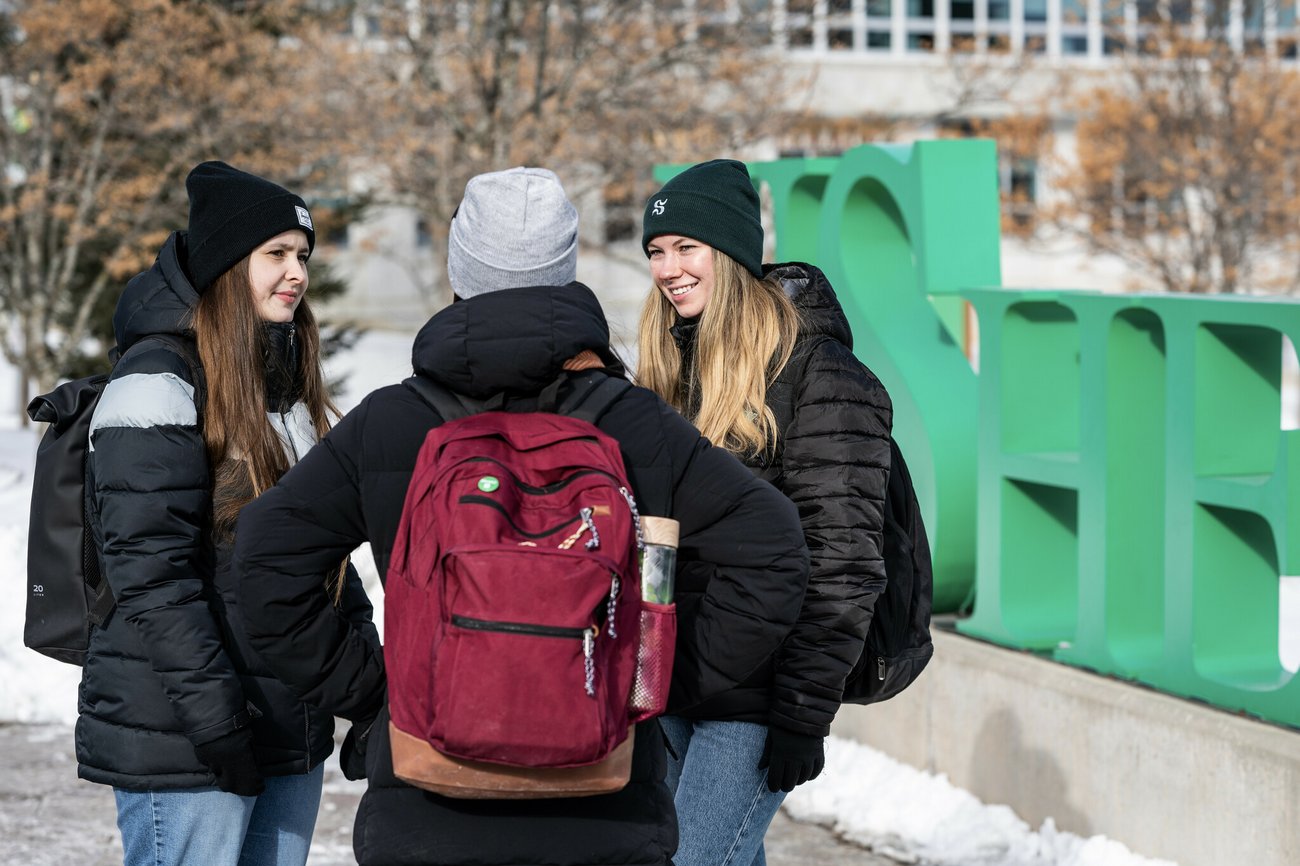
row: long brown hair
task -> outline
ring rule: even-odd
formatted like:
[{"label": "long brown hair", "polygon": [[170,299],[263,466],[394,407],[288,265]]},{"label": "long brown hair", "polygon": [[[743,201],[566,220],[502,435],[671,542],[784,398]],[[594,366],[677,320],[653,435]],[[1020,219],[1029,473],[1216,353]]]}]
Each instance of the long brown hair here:
[{"label": "long brown hair", "polygon": [[[268,421],[264,365],[265,328],[254,304],[248,256],[221,275],[201,296],[193,314],[193,327],[206,380],[206,402],[203,412],[203,434],[212,466],[216,474],[212,523],[218,530],[231,531],[242,507],[273,485],[290,468],[281,438]],[[303,398],[318,437],[323,437],[339,414],[326,389],[321,364],[319,327],[305,298],[294,313],[295,336],[301,347],[300,364]]]},{"label": "long brown hair", "polygon": [[767,388],[788,362],[798,336],[801,317],[775,277],[758,278],[716,247],[712,252],[714,287],[699,320],[692,365],[683,371],[681,353],[670,331],[677,313],[659,288],[653,285],[642,311],[639,329],[638,383],[652,390],[689,419],[712,442],[744,457],[773,452],[780,436],[775,417],[765,402]]}]

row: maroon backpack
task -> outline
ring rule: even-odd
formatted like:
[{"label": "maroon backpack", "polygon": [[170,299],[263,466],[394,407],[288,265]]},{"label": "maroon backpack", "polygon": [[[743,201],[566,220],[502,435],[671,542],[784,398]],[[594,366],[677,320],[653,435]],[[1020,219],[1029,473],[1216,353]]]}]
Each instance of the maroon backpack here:
[{"label": "maroon backpack", "polygon": [[629,725],[661,712],[665,693],[645,707],[632,699],[643,619],[639,574],[639,518],[617,442],[594,426],[594,417],[631,385],[600,374],[583,402],[586,413],[485,411],[458,418],[470,410],[456,396],[419,377],[407,381],[447,420],[429,432],[416,459],[395,541],[385,589],[385,656],[392,727],[406,740],[412,738],[451,758],[529,768],[585,767],[603,761],[628,738]]}]

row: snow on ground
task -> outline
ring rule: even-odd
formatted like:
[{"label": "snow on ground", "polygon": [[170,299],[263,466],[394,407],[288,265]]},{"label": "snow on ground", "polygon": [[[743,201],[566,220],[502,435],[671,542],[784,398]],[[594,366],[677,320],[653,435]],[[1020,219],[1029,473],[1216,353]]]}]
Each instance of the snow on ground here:
[{"label": "snow on ground", "polygon": [[[984,804],[969,792],[953,787],[945,776],[920,771],[854,741],[831,736],[826,743],[827,766],[821,777],[796,789],[785,801],[785,808],[794,818],[826,825],[845,838],[904,863],[922,863],[928,866],[1176,866],[1169,861],[1149,859],[1133,854],[1122,844],[1099,836],[1086,839],[1057,830],[1050,818],[1035,832],[1007,806]],[[868,792],[889,791],[888,797],[867,796]]]},{"label": "snow on ground", "polygon": [[[921,772],[855,742],[831,737],[827,746],[828,767],[822,777],[796,790],[786,802],[793,816],[831,826],[845,837],[905,862],[942,866],[1169,866],[1168,862],[1135,856],[1118,843],[1098,836],[1088,839],[1057,831],[1050,820],[1034,831],[1005,806],[985,805],[968,792],[953,787],[944,776]],[[11,590],[9,603],[0,608],[0,721],[74,722],[79,669],[47,659],[22,647],[23,606]],[[0,415],[0,558],[16,570],[24,571],[31,469],[37,440],[34,431],[19,429],[13,416]],[[409,374],[412,335],[378,331],[366,334],[352,353],[329,364],[329,376],[348,375],[339,406],[346,412],[373,388],[397,382]],[[1281,655],[1288,669],[1300,668],[1300,577],[1282,580],[1283,623]],[[376,604],[378,621],[382,622],[382,592],[368,548],[362,548],[353,556]],[[890,790],[889,798],[869,797],[867,792]]]}]

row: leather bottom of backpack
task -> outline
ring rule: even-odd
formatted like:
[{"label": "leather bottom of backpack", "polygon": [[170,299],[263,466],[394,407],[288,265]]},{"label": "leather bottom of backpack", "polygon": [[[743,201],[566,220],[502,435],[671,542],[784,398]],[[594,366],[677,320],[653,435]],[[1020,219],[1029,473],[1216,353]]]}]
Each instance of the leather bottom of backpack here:
[{"label": "leather bottom of backpack", "polygon": [[518,767],[461,759],[441,754],[425,740],[400,730],[390,720],[389,727],[394,774],[404,783],[448,797],[462,799],[538,799],[593,796],[617,792],[625,787],[630,777],[635,729],[629,728],[627,738],[600,762],[587,766],[567,768],[540,768]]}]

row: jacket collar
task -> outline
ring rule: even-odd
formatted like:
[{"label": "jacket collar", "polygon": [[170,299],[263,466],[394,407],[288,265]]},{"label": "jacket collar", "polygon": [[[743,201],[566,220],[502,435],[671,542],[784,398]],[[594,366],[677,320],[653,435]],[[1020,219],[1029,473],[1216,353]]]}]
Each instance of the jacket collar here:
[{"label": "jacket collar", "polygon": [[820,269],[813,265],[801,262],[764,265],[764,275],[776,276],[801,314],[801,336],[826,335],[852,349],[853,342],[851,329],[846,316],[827,277]]},{"label": "jacket collar", "polygon": [[490,292],[453,303],[430,318],[415,339],[412,362],[415,371],[436,381],[457,393],[481,400],[498,393],[536,394],[560,375],[566,362],[585,350],[592,350],[613,375],[624,375],[623,367],[609,347],[609,328],[597,298],[587,286],[576,282],[563,286],[543,286]]}]

